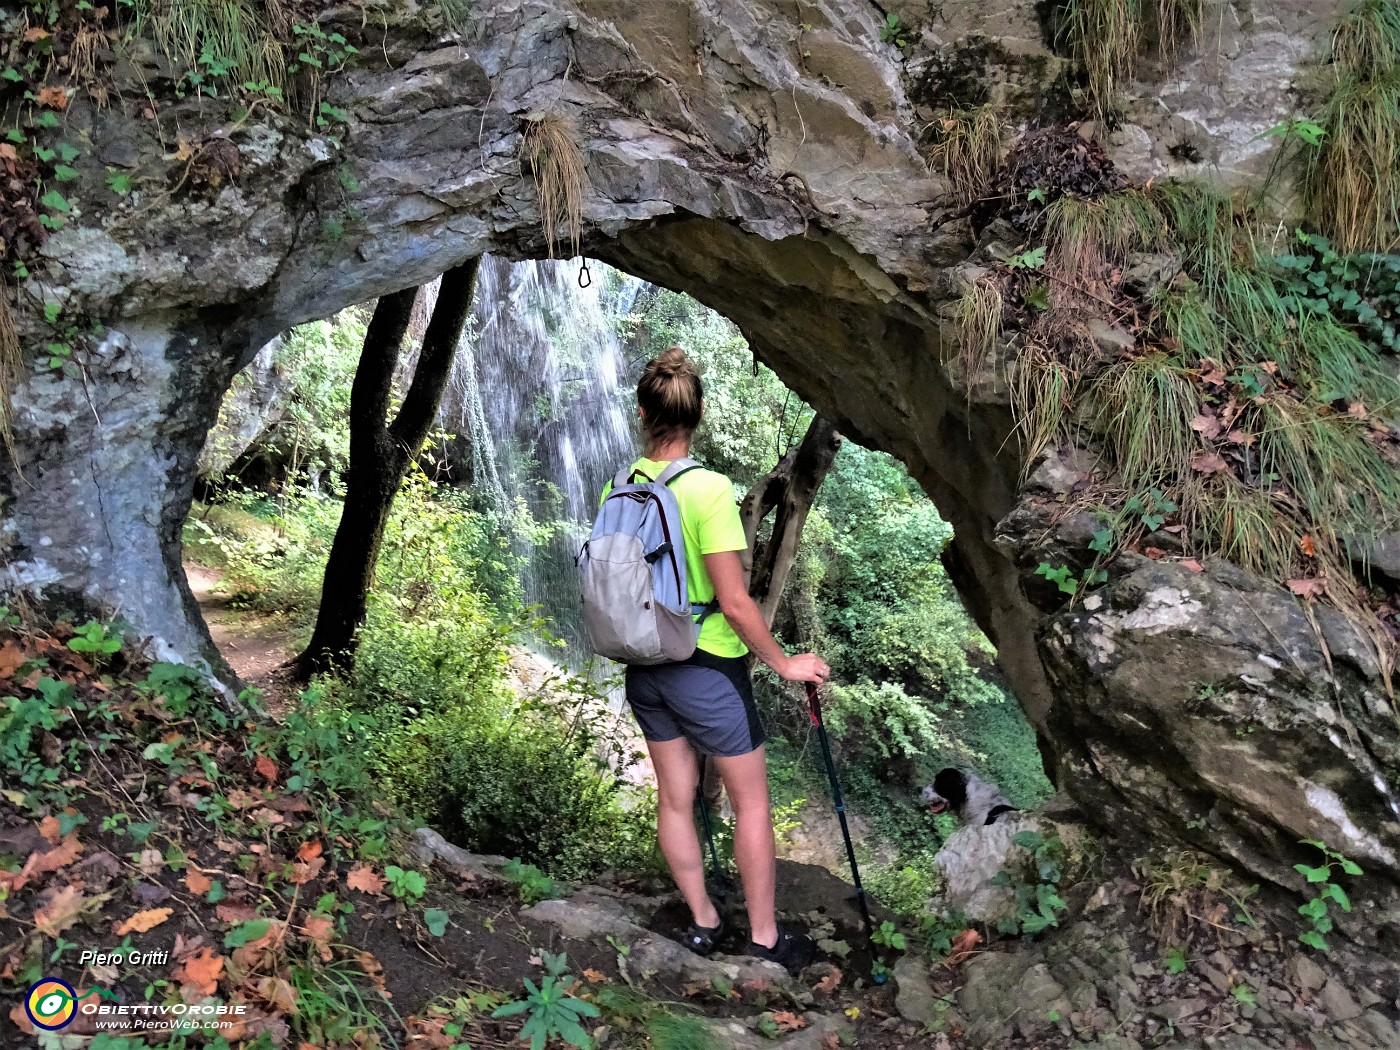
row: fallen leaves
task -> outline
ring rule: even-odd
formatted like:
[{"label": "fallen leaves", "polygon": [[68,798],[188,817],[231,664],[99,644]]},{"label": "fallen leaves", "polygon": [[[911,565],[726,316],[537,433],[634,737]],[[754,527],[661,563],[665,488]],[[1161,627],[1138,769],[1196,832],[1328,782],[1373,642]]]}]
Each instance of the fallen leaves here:
[{"label": "fallen leaves", "polygon": [[259,755],[254,762],[254,769],[256,773],[270,784],[275,783],[279,775],[278,764],[272,759],[265,755]]},{"label": "fallen leaves", "polygon": [[1327,581],[1325,577],[1290,579],[1287,584],[1291,592],[1297,596],[1312,599],[1325,594]]},{"label": "fallen leaves", "polygon": [[308,916],[299,929],[305,938],[310,941],[323,961],[329,961],[332,956],[330,941],[334,931],[333,917],[323,914],[315,913]]},{"label": "fallen leaves", "polygon": [[175,979],[180,982],[187,998],[195,1000],[201,1000],[214,994],[218,981],[224,970],[225,958],[214,953],[213,949],[206,946],[185,959],[174,971]]},{"label": "fallen leaves", "polygon": [[63,110],[67,108],[69,101],[69,96],[67,90],[60,86],[48,86],[41,89],[37,92],[36,99],[39,105],[59,110]]},{"label": "fallen leaves", "polygon": [[790,1032],[799,1030],[808,1026],[805,1018],[791,1011],[774,1011],[771,1015],[774,1021],[782,1031]]},{"label": "fallen leaves", "polygon": [[382,892],[385,885],[385,879],[377,874],[367,865],[361,865],[350,870],[346,876],[346,885],[351,889],[377,896],[383,896]]},{"label": "fallen leaves", "polygon": [[944,965],[955,968],[970,957],[982,940],[981,934],[976,929],[967,929],[954,936],[951,940],[951,949]]},{"label": "fallen leaves", "polygon": [[118,924],[115,928],[114,933],[119,936],[131,933],[144,933],[167,921],[173,913],[173,908],[154,908],[138,912]]},{"label": "fallen leaves", "polygon": [[1195,472],[1210,474],[1228,470],[1228,465],[1224,459],[1219,453],[1208,451],[1200,451],[1192,458],[1192,468]]},{"label": "fallen leaves", "polygon": [[610,980],[606,974],[594,968],[586,968],[581,972],[584,979],[590,983],[597,984],[609,983]]},{"label": "fallen leaves", "polygon": [[54,936],[74,925],[88,902],[79,886],[71,884],[58,889],[46,904],[37,909],[34,915],[34,923],[36,931],[45,936]]},{"label": "fallen leaves", "polygon": [[212,888],[213,882],[206,874],[198,869],[192,867],[186,872],[185,881],[187,889],[198,896],[203,896]]}]

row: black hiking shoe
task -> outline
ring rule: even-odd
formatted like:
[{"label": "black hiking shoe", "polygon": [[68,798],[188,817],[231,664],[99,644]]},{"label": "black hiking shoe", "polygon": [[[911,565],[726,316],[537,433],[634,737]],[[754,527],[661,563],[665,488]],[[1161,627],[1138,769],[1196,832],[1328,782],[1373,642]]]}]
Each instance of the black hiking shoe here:
[{"label": "black hiking shoe", "polygon": [[746,950],[746,954],[757,958],[776,963],[795,973],[811,963],[815,955],[815,943],[804,934],[796,934],[780,929],[775,945],[771,948],[751,941]]},{"label": "black hiking shoe", "polygon": [[693,922],[684,932],[681,938],[682,943],[693,952],[702,956],[708,956],[714,952],[725,931],[725,923],[722,915],[716,927],[703,927]]}]

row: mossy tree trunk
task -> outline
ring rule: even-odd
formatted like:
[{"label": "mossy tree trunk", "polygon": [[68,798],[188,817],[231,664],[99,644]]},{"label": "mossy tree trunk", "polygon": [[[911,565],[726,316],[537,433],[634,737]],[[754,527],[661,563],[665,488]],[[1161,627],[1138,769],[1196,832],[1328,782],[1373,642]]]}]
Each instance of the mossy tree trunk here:
[{"label": "mossy tree trunk", "polygon": [[[803,528],[817,494],[834,461],[842,440],[832,423],[819,415],[814,417],[801,442],[786,454],[779,463],[752,486],[741,503],[741,514],[751,559],[749,590],[771,628],[789,574],[795,561]],[[770,512],[774,514],[772,530],[766,541],[759,543],[757,536],[760,524]]]},{"label": "mossy tree trunk", "polygon": [[419,453],[436,418],[474,292],[479,260],[474,259],[444,274],[411,383],[396,416],[388,421],[393,378],[420,289],[408,289],[380,298],[369,326],[351,390],[349,459],[344,507],[326,567],[316,623],[308,646],[289,666],[299,680],[332,668],[347,668],[352,662],[359,629],[363,623],[386,522],[408,466]]}]

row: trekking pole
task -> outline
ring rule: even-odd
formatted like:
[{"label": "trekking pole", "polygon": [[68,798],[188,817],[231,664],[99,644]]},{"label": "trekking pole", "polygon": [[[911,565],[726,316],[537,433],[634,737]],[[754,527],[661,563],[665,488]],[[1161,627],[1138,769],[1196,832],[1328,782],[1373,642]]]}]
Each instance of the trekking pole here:
[{"label": "trekking pole", "polygon": [[[835,811],[838,818],[853,879],[856,899],[867,937],[874,951],[873,925],[860,875],[846,816],[843,795],[823,719],[816,685],[808,682],[806,686],[811,722],[817,731],[821,750],[832,793]],[[872,978],[873,984],[885,984],[888,975],[882,973],[873,973]]]},{"label": "trekking pole", "polygon": [[699,777],[696,796],[701,815],[703,828],[711,860],[711,878],[721,891],[725,888],[725,881],[722,875],[717,851],[714,840],[708,804],[705,798],[705,779],[707,756],[700,756]]}]

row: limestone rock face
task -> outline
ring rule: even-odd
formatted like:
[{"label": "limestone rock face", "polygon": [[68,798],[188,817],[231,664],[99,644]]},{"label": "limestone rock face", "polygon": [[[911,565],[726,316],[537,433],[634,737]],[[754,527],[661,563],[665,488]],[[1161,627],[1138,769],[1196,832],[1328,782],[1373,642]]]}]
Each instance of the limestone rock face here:
[{"label": "limestone rock face", "polygon": [[[875,7],[855,0],[629,3],[618,0],[505,0],[475,6],[470,35],[442,30],[436,10],[408,5],[366,19],[359,8],[323,17],[361,45],[357,66],[325,81],[330,102],[349,118],[334,134],[309,130],[302,117],[257,112],[239,121],[220,99],[166,105],[155,121],[73,97],[65,133],[93,144],[65,192],[74,207],[66,227],[48,242],[17,319],[24,337],[43,341],[37,301],[101,322],[106,333],[84,357],[84,381],[34,373],[15,392],[22,478],[3,468],[9,584],[119,610],[160,656],[221,666],[181,572],[179,539],[204,438],[232,377],[279,331],[432,278],[484,250],[512,258],[545,256],[535,181],[517,156],[526,119],[548,113],[569,121],[587,163],[583,250],[646,279],[689,292],[736,321],[762,359],[851,438],[902,457],[957,530],[949,567],[1039,733],[1053,774],[1104,826],[1181,837],[1241,858],[1270,880],[1292,886],[1298,839],[1315,836],[1362,860],[1368,877],[1353,889],[1373,932],[1397,929],[1396,722],[1360,640],[1324,615],[1315,631],[1286,593],[1224,566],[1192,578],[1184,567],[1117,565],[1094,610],[1050,601],[1033,569],[1049,542],[1070,562],[1073,545],[1034,529],[1040,496],[1021,487],[1022,466],[1003,390],[978,381],[971,397],[943,363],[957,334],[950,305],[968,281],[975,237],[944,182],[915,148],[919,117],[950,101],[976,105],[1011,84],[1020,116],[1053,118],[1063,61],[1031,0],[928,6],[935,57],[909,58],[881,40]],[[1208,6],[1219,32],[1181,54],[1175,71],[1145,65],[1116,148],[1137,175],[1178,169],[1173,145],[1185,136],[1202,159],[1190,169],[1244,178],[1263,160],[1257,134],[1276,122],[1333,6],[1292,0],[1248,16],[1249,5]],[[138,189],[125,199],[107,190],[105,163],[121,163]],[[1208,842],[1187,825],[1205,818]]]}]

